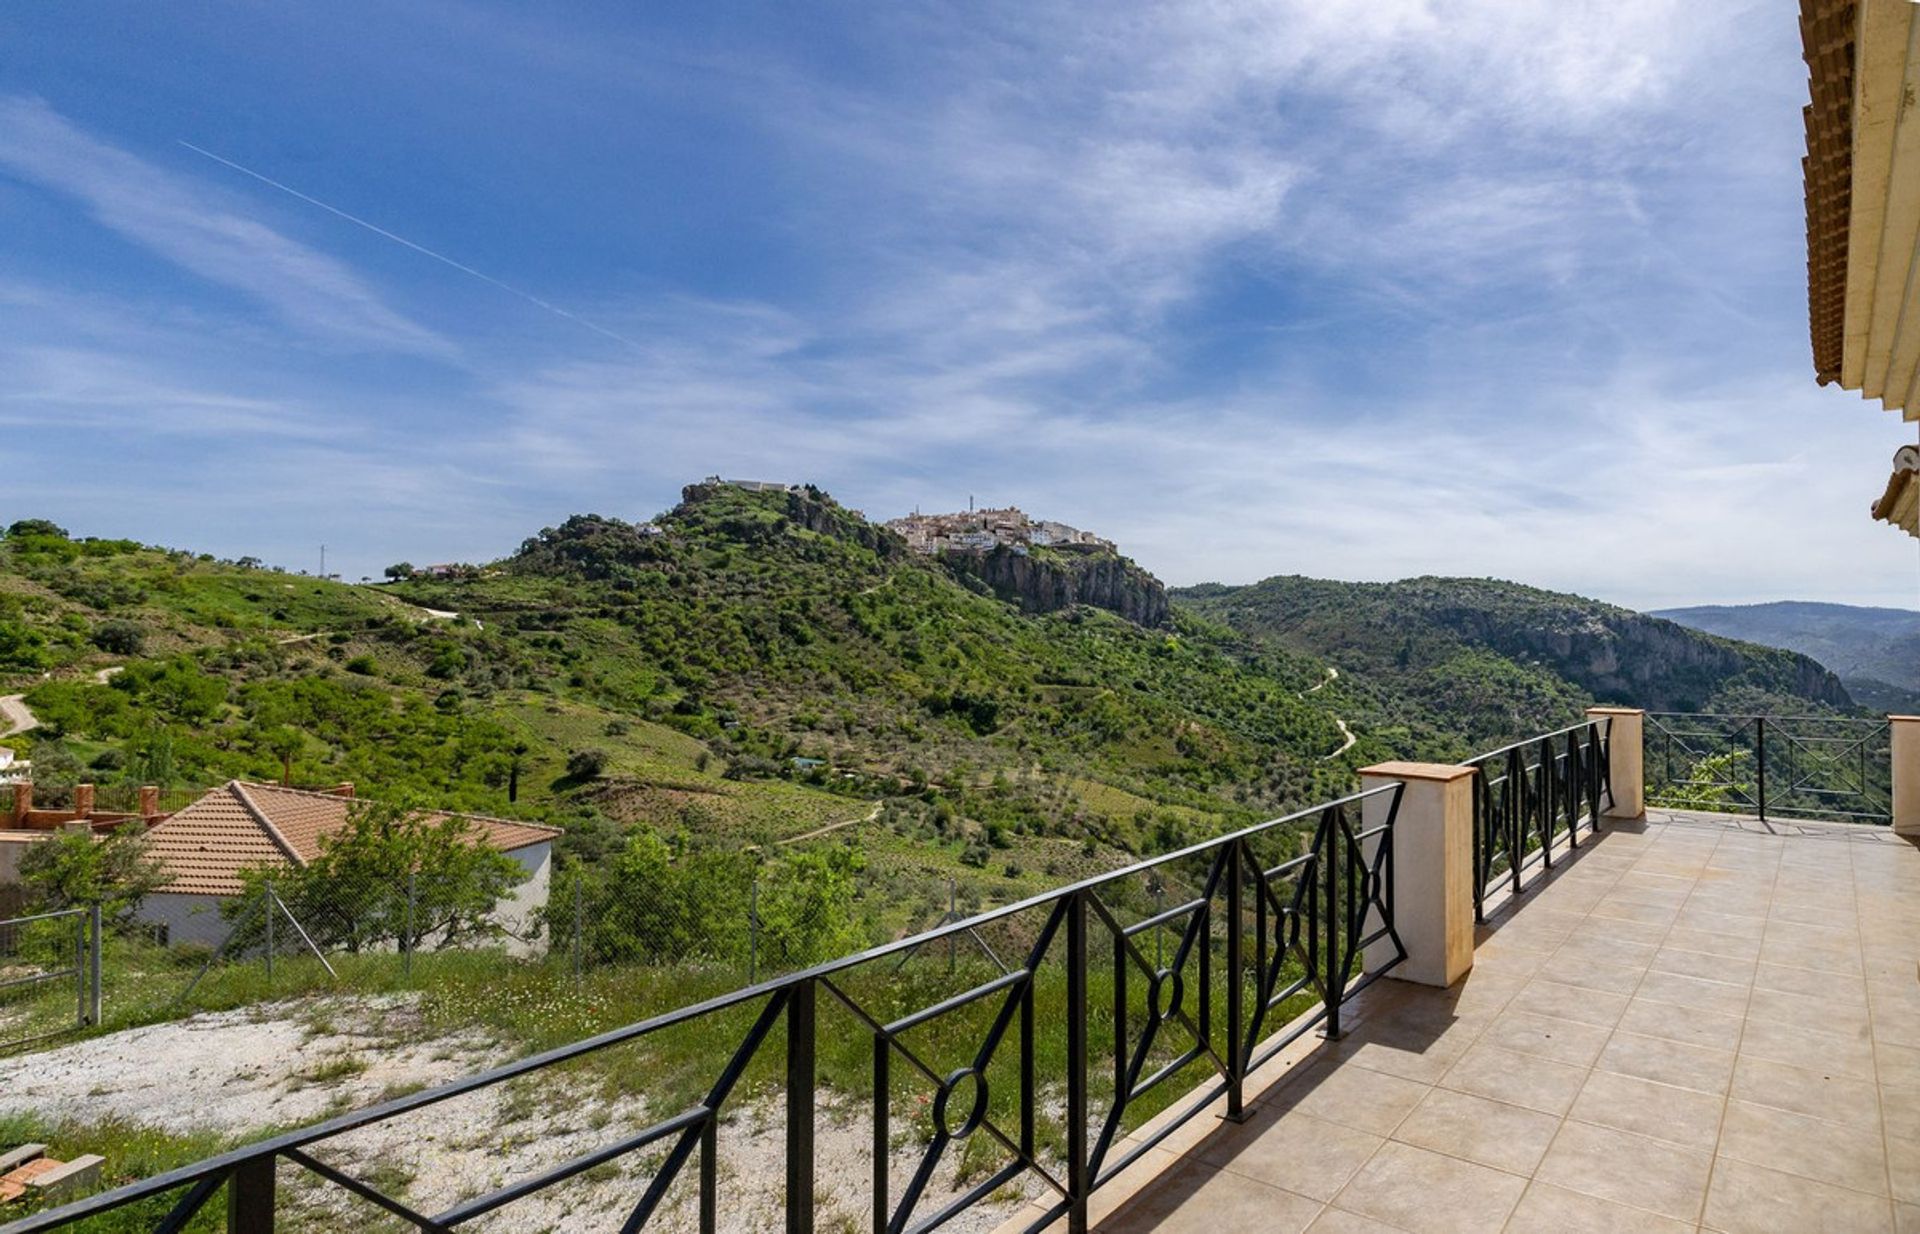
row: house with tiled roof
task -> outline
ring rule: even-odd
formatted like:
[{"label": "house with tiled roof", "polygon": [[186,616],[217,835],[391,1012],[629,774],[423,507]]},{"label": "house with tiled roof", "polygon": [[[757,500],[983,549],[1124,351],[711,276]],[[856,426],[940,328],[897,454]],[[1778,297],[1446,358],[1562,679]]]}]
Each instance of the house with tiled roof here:
[{"label": "house with tiled roof", "polygon": [[[327,840],[346,829],[356,802],[350,785],[318,791],[234,780],[211,790],[148,831],[147,848],[169,880],[143,902],[137,917],[153,926],[165,942],[219,943],[229,928],[219,912],[221,903],[244,890],[242,873],[263,867],[300,868],[318,858]],[[453,816],[468,822],[474,840],[512,857],[527,873],[493,915],[510,938],[528,937],[549,893],[552,842],[561,834],[559,828],[484,816],[431,812],[426,817],[435,824]]]}]

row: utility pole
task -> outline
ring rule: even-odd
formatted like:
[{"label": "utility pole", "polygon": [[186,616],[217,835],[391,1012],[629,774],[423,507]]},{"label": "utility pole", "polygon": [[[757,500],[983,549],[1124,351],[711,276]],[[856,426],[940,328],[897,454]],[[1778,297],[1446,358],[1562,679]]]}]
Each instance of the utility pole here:
[{"label": "utility pole", "polygon": [[327,576],[325,563],[326,547],[323,543],[320,547],[320,578],[324,580]]}]

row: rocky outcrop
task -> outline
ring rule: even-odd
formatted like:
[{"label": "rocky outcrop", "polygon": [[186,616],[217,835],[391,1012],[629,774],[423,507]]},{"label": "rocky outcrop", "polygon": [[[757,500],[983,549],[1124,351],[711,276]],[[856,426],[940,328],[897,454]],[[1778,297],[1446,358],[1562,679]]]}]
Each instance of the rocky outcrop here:
[{"label": "rocky outcrop", "polygon": [[1736,680],[1752,688],[1791,695],[1836,707],[1850,707],[1853,702],[1838,676],[1807,656],[1704,635],[1669,621],[1619,609],[1570,608],[1558,614],[1536,611],[1517,621],[1514,614],[1467,606],[1445,606],[1431,612],[1438,623],[1469,640],[1487,645],[1511,657],[1541,661],[1601,699],[1634,699],[1652,709],[1692,710]]},{"label": "rocky outcrop", "polygon": [[985,552],[948,551],[941,555],[942,564],[964,580],[973,580],[999,598],[1032,613],[1053,612],[1080,604],[1106,609],[1144,627],[1161,627],[1169,618],[1169,600],[1161,581],[1129,560],[1109,552],[1056,550],[1020,554],[1004,546]]}]

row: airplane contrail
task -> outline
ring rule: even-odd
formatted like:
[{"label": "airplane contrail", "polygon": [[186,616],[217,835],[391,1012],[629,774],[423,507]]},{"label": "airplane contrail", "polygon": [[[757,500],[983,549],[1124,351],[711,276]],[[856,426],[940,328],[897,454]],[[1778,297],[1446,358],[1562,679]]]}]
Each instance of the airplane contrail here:
[{"label": "airplane contrail", "polygon": [[177,143],[191,151],[329,213],[372,233],[394,242],[605,337],[637,349],[641,344],[557,305],[311,196],[229,159],[184,140]]}]

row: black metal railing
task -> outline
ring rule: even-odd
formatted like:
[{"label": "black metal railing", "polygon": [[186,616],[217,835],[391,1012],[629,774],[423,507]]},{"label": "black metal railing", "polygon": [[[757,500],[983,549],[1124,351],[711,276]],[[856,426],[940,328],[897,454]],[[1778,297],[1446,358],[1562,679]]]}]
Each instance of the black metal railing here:
[{"label": "black metal railing", "polygon": [[1552,868],[1556,840],[1563,834],[1570,849],[1578,847],[1581,828],[1597,829],[1603,804],[1612,805],[1610,765],[1611,720],[1602,717],[1521,741],[1468,760],[1476,773],[1473,780],[1474,891],[1476,921],[1485,921],[1486,902],[1504,880],[1516,897],[1525,891],[1527,870]]},{"label": "black metal railing", "polygon": [[[678,1218],[711,1232],[719,1220],[718,1158],[724,1113],[742,1105],[743,1077],[782,1038],[785,1056],[759,1069],[785,1095],[786,1231],[811,1232],[815,1217],[814,1133],[821,1050],[864,1050],[871,1064],[872,1230],[930,1231],[1017,1181],[1050,1199],[1031,1231],[1064,1217],[1070,1231],[1086,1230],[1089,1197],[1200,1111],[1224,1096],[1227,1116],[1242,1117],[1247,1075],[1316,1025],[1338,1036],[1343,1003],[1407,956],[1394,925],[1393,833],[1403,786],[1394,782],[791,975],[745,988],[457,1081],[326,1120],[0,1227],[0,1234],[48,1231],[138,1204],[155,1232],[180,1230],[225,1190],[227,1230],[266,1234],[275,1227],[277,1169],[293,1165],[423,1231],[445,1232],[601,1166],[651,1149],[658,1159],[620,1228],[647,1229],[682,1173],[694,1172]],[[665,1117],[596,1149],[431,1213],[318,1155],[337,1136],[685,1026],[695,1026],[702,1095]],[[1024,920],[1034,923],[1012,968],[903,1011],[896,961],[940,940]],[[980,1135],[1005,1163],[928,1213],[929,1180],[949,1152]],[[917,1119],[924,1147],[903,1182],[893,1177],[895,1092],[905,1082],[932,1096]],[[1170,908],[1147,901],[1140,880],[1194,889]],[[1153,1111],[1167,1112],[1149,1135],[1138,1126]],[[1095,961],[1096,940],[1111,953],[1111,966]],[[1096,994],[1110,984],[1110,1016]],[[726,1028],[731,1014],[747,1025],[740,1034]]]},{"label": "black metal railing", "polygon": [[1886,823],[1891,821],[1891,726],[1885,719],[1841,716],[1787,716],[1649,712],[1646,717],[1646,793],[1648,803],[1666,808],[1749,814],[1761,819],[1788,817],[1814,820]]}]

